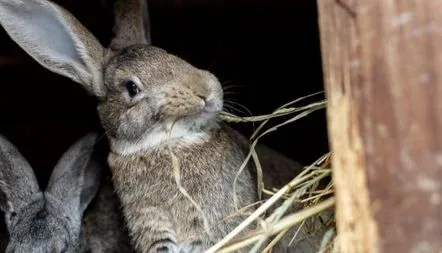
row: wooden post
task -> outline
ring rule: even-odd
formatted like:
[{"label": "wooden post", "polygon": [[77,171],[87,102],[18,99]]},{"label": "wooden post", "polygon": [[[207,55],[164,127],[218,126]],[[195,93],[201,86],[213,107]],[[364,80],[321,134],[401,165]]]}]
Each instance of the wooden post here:
[{"label": "wooden post", "polygon": [[333,154],[333,168],[337,202],[337,218],[338,242],[342,253],[374,252],[379,253],[442,253],[442,34],[442,0],[318,0],[323,66],[328,105],[327,113],[330,142]]}]

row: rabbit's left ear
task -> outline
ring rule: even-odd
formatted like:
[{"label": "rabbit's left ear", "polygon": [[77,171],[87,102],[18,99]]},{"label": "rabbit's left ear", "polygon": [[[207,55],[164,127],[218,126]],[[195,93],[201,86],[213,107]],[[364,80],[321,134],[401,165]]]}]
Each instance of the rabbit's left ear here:
[{"label": "rabbit's left ear", "polygon": [[104,62],[104,49],[97,39],[73,16],[61,7],[53,3],[46,0],[0,0],[0,22],[7,33],[20,47],[44,67],[51,71],[69,78],[76,82],[80,83],[90,93],[100,98],[104,97],[106,91],[103,80],[102,70]]},{"label": "rabbit's left ear", "polygon": [[47,187],[46,192],[56,198],[64,204],[74,217],[79,215],[79,218],[97,193],[100,184],[102,168],[101,164],[97,160],[93,159],[93,148],[97,138],[97,134],[89,134],[80,139],[65,152],[58,162],[53,171]]},{"label": "rabbit's left ear", "polygon": [[35,194],[40,192],[37,180],[31,167],[27,161],[12,143],[3,136],[0,135],[0,210],[1,210],[8,214],[24,206],[31,201]]}]

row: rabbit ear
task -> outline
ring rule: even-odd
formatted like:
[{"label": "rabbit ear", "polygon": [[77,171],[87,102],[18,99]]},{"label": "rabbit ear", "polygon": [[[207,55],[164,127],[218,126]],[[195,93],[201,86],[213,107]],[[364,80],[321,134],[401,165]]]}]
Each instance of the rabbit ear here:
[{"label": "rabbit ear", "polygon": [[134,44],[151,44],[150,27],[150,23],[147,0],[115,0],[114,10],[115,20],[114,30],[115,36],[109,47],[115,50],[121,49]]},{"label": "rabbit ear", "polygon": [[0,135],[0,209],[6,213],[12,212],[16,209],[18,209],[31,201],[34,194],[40,192],[38,184],[33,171],[30,165],[13,144],[8,141],[5,137]]},{"label": "rabbit ear", "polygon": [[91,93],[99,97],[103,97],[105,92],[102,75],[102,71],[104,58],[104,49],[96,38],[69,13],[58,5],[45,0],[0,0],[0,22],[9,36],[25,51],[38,62],[43,66],[51,71],[67,77],[81,84]]},{"label": "rabbit ear", "polygon": [[46,192],[61,201],[68,209],[72,211],[73,215],[81,215],[95,196],[99,187],[101,176],[101,168],[98,162],[92,158],[94,145],[97,139],[97,134],[92,133],[85,136],[72,145],[62,156],[55,167],[53,171],[47,187]]}]

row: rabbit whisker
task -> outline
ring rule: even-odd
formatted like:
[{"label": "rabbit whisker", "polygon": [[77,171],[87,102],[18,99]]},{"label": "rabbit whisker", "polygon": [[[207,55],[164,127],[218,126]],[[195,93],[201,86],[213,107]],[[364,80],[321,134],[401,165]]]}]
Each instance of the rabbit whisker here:
[{"label": "rabbit whisker", "polygon": [[224,99],[225,103],[228,104],[233,107],[236,106],[240,108],[238,108],[234,107],[239,111],[243,112],[245,114],[249,114],[247,115],[252,116],[252,112],[245,106],[239,103],[228,99]]},{"label": "rabbit whisker", "polygon": [[244,114],[244,112],[242,110],[238,109],[231,105],[227,103],[224,103],[224,106],[225,110],[233,114],[237,114],[236,113],[240,114]]},{"label": "rabbit whisker", "polygon": [[[237,88],[241,88],[244,86],[238,85],[226,85],[225,87],[223,83],[222,89],[223,87],[223,91],[225,91]],[[231,82],[230,80],[229,83]]]}]

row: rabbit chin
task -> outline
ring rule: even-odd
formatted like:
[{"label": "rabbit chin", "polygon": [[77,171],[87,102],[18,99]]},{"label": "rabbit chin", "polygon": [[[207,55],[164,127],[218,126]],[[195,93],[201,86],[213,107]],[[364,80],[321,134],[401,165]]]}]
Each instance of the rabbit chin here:
[{"label": "rabbit chin", "polygon": [[217,113],[204,113],[185,117],[177,120],[175,119],[169,119],[161,122],[148,129],[138,141],[129,141],[110,138],[110,142],[112,151],[120,155],[129,155],[133,154],[154,148],[160,147],[169,143],[175,146],[179,146],[183,147],[204,142],[210,140],[211,129],[219,127],[216,117],[217,117]]}]

